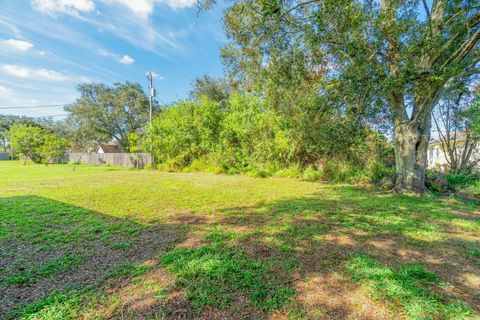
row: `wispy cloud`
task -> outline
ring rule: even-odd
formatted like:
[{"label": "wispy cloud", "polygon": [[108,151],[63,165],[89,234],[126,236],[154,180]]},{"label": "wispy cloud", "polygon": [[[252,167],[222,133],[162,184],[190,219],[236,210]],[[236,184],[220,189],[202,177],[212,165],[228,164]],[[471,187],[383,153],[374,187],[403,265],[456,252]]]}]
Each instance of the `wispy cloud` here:
[{"label": "wispy cloud", "polygon": [[[156,78],[160,80],[164,80],[164,77],[160,75],[153,71],[151,71],[152,73],[153,78]],[[146,74],[148,77],[149,72],[147,72]]]},{"label": "wispy cloud", "polygon": [[31,43],[27,41],[14,39],[7,39],[5,40],[0,40],[0,47],[8,50],[12,50],[21,52],[25,52],[29,50],[35,46]]},{"label": "wispy cloud", "polygon": [[44,68],[33,68],[22,66],[16,65],[7,64],[0,66],[0,71],[10,76],[20,78],[34,80],[46,81],[55,82],[65,81],[80,82],[88,82],[91,80],[86,77],[80,77],[74,76],[48,69]]},{"label": "wispy cloud", "polygon": [[111,4],[118,4],[125,7],[131,11],[139,17],[144,19],[148,19],[150,15],[154,12],[155,4],[159,4],[168,6],[172,9],[180,9],[192,7],[196,4],[197,0],[103,0],[104,3]]},{"label": "wispy cloud", "polygon": [[91,0],[31,0],[32,7],[37,11],[49,15],[54,16],[59,13],[69,14],[75,16],[79,14],[79,12],[92,12],[95,8],[95,3]]},{"label": "wispy cloud", "polygon": [[2,106],[22,106],[33,105],[39,102],[36,99],[30,98],[20,94],[14,90],[8,87],[0,85],[0,102]]},{"label": "wispy cloud", "polygon": [[25,67],[17,65],[1,65],[0,69],[2,72],[11,76],[22,78],[35,79],[41,80],[56,81],[64,81],[68,79],[68,77],[61,73],[51,70],[44,68],[39,68],[37,69]]},{"label": "wispy cloud", "polygon": [[194,6],[197,2],[197,0],[158,0],[159,3],[166,5],[173,9],[181,9],[190,7]]}]

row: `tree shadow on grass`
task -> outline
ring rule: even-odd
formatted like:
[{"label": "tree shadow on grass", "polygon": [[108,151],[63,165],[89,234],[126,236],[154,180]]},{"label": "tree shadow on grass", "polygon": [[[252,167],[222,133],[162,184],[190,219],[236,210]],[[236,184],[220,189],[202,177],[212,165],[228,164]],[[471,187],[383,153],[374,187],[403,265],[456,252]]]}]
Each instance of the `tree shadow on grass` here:
[{"label": "tree shadow on grass", "polygon": [[48,304],[48,298],[52,293],[58,297],[87,288],[101,289],[105,291],[119,284],[119,278],[127,282],[133,277],[146,273],[152,269],[152,258],[159,254],[168,250],[186,238],[186,229],[174,222],[166,224],[156,223],[147,225],[128,219],[119,219],[83,208],[37,196],[20,196],[0,199],[0,318],[20,316],[23,311],[22,306],[38,301]]},{"label": "tree shadow on grass", "polygon": [[[479,281],[480,263],[478,205],[434,197],[426,198],[380,193],[376,194],[365,190],[351,187],[337,187],[328,194],[319,194],[308,197],[274,202],[255,207],[244,207],[230,208],[223,211],[219,227],[234,233],[241,231],[245,236],[238,237],[237,244],[256,258],[275,259],[286,262],[289,257],[295,257],[299,263],[295,285],[302,308],[313,318],[347,318],[353,316],[364,318],[380,319],[412,314],[413,302],[417,300],[415,315],[443,317],[455,317],[480,309]],[[347,268],[358,255],[366,256],[377,261],[380,270],[388,270],[390,277],[378,277],[376,286],[370,285],[373,289],[394,283],[405,294],[403,304],[392,298],[391,306],[402,311],[396,314],[390,314],[364,296],[357,293]],[[424,274],[434,273],[438,280],[419,283],[418,274],[412,273],[412,279],[402,278],[402,274],[412,264],[426,269]],[[358,282],[363,285],[371,283],[371,279],[365,276]],[[385,292],[379,299],[388,302],[387,298],[396,295]]]},{"label": "tree shadow on grass", "polygon": [[[476,208],[464,203],[449,203],[434,197],[428,199],[371,192],[346,186],[330,188],[324,193],[302,198],[284,200],[251,207],[226,208],[213,215],[173,215],[168,222],[145,225],[129,219],[112,218],[86,209],[39,197],[19,197],[0,199],[0,247],[2,251],[0,267],[7,271],[0,282],[0,305],[11,309],[23,302],[45,297],[54,290],[65,292],[71,288],[90,285],[117,299],[102,302],[100,298],[92,303],[106,310],[93,314],[109,318],[139,319],[149,316],[172,319],[287,319],[378,319],[401,318],[410,313],[441,318],[470,312],[466,304],[477,310],[479,305],[474,283],[469,284],[464,276],[479,274],[478,223]],[[67,307],[74,308],[65,303],[60,296],[57,301]],[[399,290],[382,291],[388,285]],[[428,304],[425,297],[434,302]]]}]

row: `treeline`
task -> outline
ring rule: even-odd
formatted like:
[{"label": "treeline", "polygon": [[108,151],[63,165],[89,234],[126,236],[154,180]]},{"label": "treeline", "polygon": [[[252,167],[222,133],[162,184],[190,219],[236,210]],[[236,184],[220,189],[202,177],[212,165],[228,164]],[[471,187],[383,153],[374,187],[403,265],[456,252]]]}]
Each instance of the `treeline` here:
[{"label": "treeline", "polygon": [[385,137],[357,119],[341,112],[338,108],[330,108],[324,105],[317,105],[315,112],[299,112],[290,117],[269,107],[263,98],[251,93],[235,91],[219,99],[217,94],[205,93],[197,82],[196,93],[191,95],[196,99],[179,102],[162,111],[156,118],[144,140],[144,149],[151,149],[157,164],[161,169],[175,171],[203,171],[221,173],[244,173],[262,177],[275,175],[280,176],[301,177],[311,180],[327,179],[335,181],[366,182],[380,179],[393,171],[394,160],[392,147]]}]

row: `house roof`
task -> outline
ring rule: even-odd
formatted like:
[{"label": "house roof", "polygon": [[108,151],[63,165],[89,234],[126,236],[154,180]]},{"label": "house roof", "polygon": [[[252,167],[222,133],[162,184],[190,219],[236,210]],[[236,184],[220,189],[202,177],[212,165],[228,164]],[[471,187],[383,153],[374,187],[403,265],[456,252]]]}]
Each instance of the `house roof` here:
[{"label": "house roof", "polygon": [[104,153],[122,153],[122,152],[121,148],[117,145],[111,144],[100,144],[99,146],[99,150],[100,148],[102,149]]}]

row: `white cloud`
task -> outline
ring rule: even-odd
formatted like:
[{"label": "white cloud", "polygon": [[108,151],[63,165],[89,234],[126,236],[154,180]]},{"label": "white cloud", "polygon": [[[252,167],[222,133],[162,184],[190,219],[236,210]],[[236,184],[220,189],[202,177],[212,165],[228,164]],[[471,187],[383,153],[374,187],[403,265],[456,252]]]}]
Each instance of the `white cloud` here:
[{"label": "white cloud", "polygon": [[109,4],[116,3],[125,7],[132,11],[136,15],[145,19],[149,17],[153,12],[155,3],[162,4],[167,6],[173,9],[181,9],[191,7],[196,4],[197,0],[103,0],[104,2]]},{"label": "white cloud", "polygon": [[153,13],[154,5],[153,0],[103,0],[107,3],[116,3],[121,5],[127,8],[137,15],[146,18],[152,13]]},{"label": "white cloud", "polygon": [[[22,95],[21,93],[17,92],[11,88],[0,85],[0,105],[5,106],[24,106],[33,105],[37,103],[39,102],[37,100],[32,98],[27,95]],[[10,112],[15,110],[8,110],[9,114],[13,112]]]},{"label": "white cloud", "polygon": [[195,5],[197,1],[198,0],[157,0],[159,3],[164,4],[172,8],[173,9],[181,9],[191,7]]},{"label": "white cloud", "polygon": [[36,69],[24,67],[16,65],[1,65],[0,69],[2,72],[11,76],[22,78],[51,81],[64,81],[70,79],[65,75],[55,71],[43,68]]},{"label": "white cloud", "polygon": [[12,93],[13,91],[12,89],[2,86],[0,86],[0,94],[3,95]]},{"label": "white cloud", "polygon": [[[164,77],[160,75],[153,71],[152,70],[152,74],[153,78],[158,78],[160,80],[164,80]],[[147,74],[145,75],[148,75],[148,71]]]},{"label": "white cloud", "polygon": [[106,50],[100,49],[99,52],[99,54],[105,57],[109,57],[113,58],[119,63],[127,65],[132,64],[136,61],[131,57],[127,55],[120,56],[120,55],[110,52]]},{"label": "white cloud", "polygon": [[22,52],[26,52],[34,46],[33,44],[27,41],[14,39],[8,39],[6,40],[0,40],[0,46],[9,50],[13,50]]},{"label": "white cloud", "polygon": [[127,55],[125,55],[118,61],[122,64],[126,64],[127,65],[131,64],[135,62],[135,60]]},{"label": "white cloud", "polygon": [[36,10],[42,13],[53,16],[58,13],[64,13],[73,15],[77,15],[81,12],[90,12],[95,9],[95,5],[93,0],[31,0],[32,7]]}]

